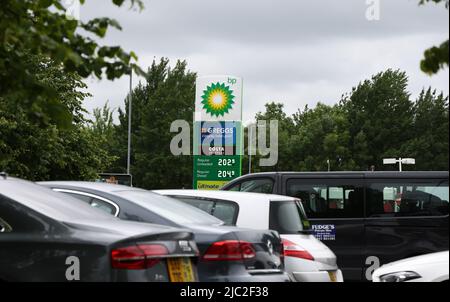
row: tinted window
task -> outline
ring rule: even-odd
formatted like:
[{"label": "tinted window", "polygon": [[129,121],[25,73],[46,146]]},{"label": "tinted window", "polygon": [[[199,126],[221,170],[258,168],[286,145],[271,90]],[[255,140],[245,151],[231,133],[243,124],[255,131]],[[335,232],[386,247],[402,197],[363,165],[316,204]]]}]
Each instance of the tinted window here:
[{"label": "tinted window", "polygon": [[[86,205],[83,202],[61,193],[55,192],[50,189],[30,182],[12,179],[13,180],[1,181],[0,184],[0,191],[2,195],[36,212],[56,220],[69,222],[74,220],[85,219],[110,219],[112,218],[101,211],[97,211]],[[5,218],[12,226],[15,229],[14,223]]]},{"label": "tinted window", "polygon": [[251,192],[260,193],[264,193],[269,194],[273,193],[274,182],[272,179],[268,178],[256,178],[258,179],[254,179],[242,182],[226,190],[232,191]]},{"label": "tinted window", "polygon": [[304,179],[292,179],[287,181],[287,195],[301,199],[303,205],[309,218],[362,218],[364,215],[364,191],[363,186],[354,181],[344,180],[345,181],[325,180],[319,180],[315,181]]},{"label": "tinted window", "polygon": [[12,227],[4,220],[0,217],[0,233],[7,233],[12,231]]},{"label": "tinted window", "polygon": [[269,224],[269,229],[277,231],[281,234],[297,234],[302,231],[310,229],[310,224],[306,216],[302,206],[300,202],[290,201],[285,201],[281,202],[277,201],[272,201],[270,205]]},{"label": "tinted window", "polygon": [[107,214],[115,216],[117,214],[117,210],[115,206],[112,204],[103,200],[93,197],[88,196],[83,194],[77,194],[79,193],[61,191],[61,193],[63,193],[70,196],[82,201],[88,204],[92,207],[96,209],[100,210]]},{"label": "tinted window", "polygon": [[388,217],[403,217],[426,216],[439,216],[448,215],[449,199],[449,188],[447,180],[438,181],[428,180],[378,180],[370,183],[367,194],[367,211],[369,217],[385,216]]},{"label": "tinted window", "polygon": [[111,215],[115,215],[117,210],[116,209],[113,205],[109,203],[102,200],[96,198],[92,198],[90,205],[93,207],[103,211]]},{"label": "tinted window", "polygon": [[230,201],[216,200],[204,198],[197,198],[173,196],[175,198],[204,211],[213,216],[223,221],[227,225],[235,225],[237,219],[239,207],[236,203]]},{"label": "tinted window", "polygon": [[92,197],[91,197],[84,195],[68,192],[65,192],[63,191],[62,193],[66,194],[82,201],[88,204],[90,204],[92,200]]},{"label": "tinted window", "polygon": [[15,202],[0,194],[0,230],[3,233],[9,232],[26,233],[35,233],[44,232],[50,229],[51,225],[47,219],[41,215]]},{"label": "tinted window", "polygon": [[145,191],[132,190],[128,191],[124,191],[114,192],[114,194],[129,200],[146,209],[164,218],[179,224],[203,224],[212,225],[223,224],[223,222],[194,207],[188,205],[178,200]]}]

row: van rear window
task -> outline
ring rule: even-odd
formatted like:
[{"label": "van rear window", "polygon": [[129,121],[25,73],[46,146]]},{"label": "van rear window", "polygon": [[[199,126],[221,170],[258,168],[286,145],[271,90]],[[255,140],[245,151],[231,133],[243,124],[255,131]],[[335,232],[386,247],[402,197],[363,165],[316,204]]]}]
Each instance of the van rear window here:
[{"label": "van rear window", "polygon": [[270,205],[269,224],[269,229],[277,231],[281,234],[297,234],[300,232],[310,230],[311,226],[300,201],[272,201]]},{"label": "van rear window", "polygon": [[369,217],[385,216],[390,217],[438,216],[444,216],[449,214],[449,186],[447,180],[437,181],[439,180],[429,180],[425,181],[415,180],[409,180],[400,181],[396,180],[388,181],[380,180],[370,184],[367,194],[367,213]]}]

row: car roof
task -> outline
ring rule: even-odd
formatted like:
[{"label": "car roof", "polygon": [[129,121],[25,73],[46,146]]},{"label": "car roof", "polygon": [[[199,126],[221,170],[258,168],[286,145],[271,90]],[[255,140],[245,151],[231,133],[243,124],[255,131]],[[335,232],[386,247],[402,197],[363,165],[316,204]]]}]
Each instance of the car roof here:
[{"label": "car roof", "polygon": [[43,182],[37,182],[38,184],[50,187],[54,187],[54,186],[58,187],[75,188],[84,188],[94,190],[103,191],[101,192],[111,193],[123,191],[142,191],[142,189],[121,185],[98,182],[76,181],[45,181]]},{"label": "car roof", "polygon": [[237,179],[243,179],[248,177],[257,176],[261,177],[262,176],[286,175],[289,176],[299,175],[310,176],[327,176],[331,177],[336,176],[360,176],[362,175],[366,178],[393,177],[404,178],[412,177],[410,178],[423,177],[440,177],[438,178],[445,177],[443,178],[450,176],[448,171],[386,171],[332,171],[328,172],[324,171],[316,172],[306,172],[284,171],[280,171],[278,172],[263,172],[253,173],[242,176]]},{"label": "car roof", "polygon": [[197,197],[217,199],[228,200],[239,202],[261,202],[262,199],[266,201],[289,201],[298,200],[297,198],[286,196],[270,194],[247,192],[223,191],[192,190],[154,190],[153,192],[164,195],[168,195],[191,196]]}]

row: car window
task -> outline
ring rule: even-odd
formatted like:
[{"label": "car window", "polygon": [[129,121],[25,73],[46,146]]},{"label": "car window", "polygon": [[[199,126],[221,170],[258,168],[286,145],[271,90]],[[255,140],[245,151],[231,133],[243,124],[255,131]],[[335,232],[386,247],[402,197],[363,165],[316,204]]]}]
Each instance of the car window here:
[{"label": "car window", "polygon": [[319,180],[315,181],[303,179],[290,179],[287,183],[287,195],[298,198],[301,200],[309,218],[360,218],[364,217],[364,189],[362,185],[355,181],[353,184],[351,180],[339,181],[331,181]]},{"label": "car window", "polygon": [[169,197],[175,198],[179,200],[197,208],[211,215],[212,215],[212,210],[214,207],[214,201],[203,199],[198,199],[189,197],[179,196],[171,196]]},{"label": "car window", "polygon": [[297,234],[302,231],[309,230],[311,227],[302,205],[299,201],[273,201],[270,203],[269,224],[269,228],[273,230],[277,231],[281,234]]},{"label": "car window", "polygon": [[214,217],[195,207],[188,205],[181,201],[168,197],[142,190],[126,190],[114,192],[115,194],[137,204],[138,205],[164,218],[181,225],[188,224],[197,224],[214,225],[223,224],[222,221]]},{"label": "car window", "polygon": [[46,231],[51,227],[48,220],[43,217],[34,211],[25,207],[22,205],[12,200],[7,197],[0,194],[0,233],[16,232],[19,233],[41,233]]},{"label": "car window", "polygon": [[88,204],[90,204],[92,200],[92,197],[80,194],[70,192],[60,191],[58,189],[58,191],[73,197],[78,199]]},{"label": "car window", "polygon": [[426,216],[444,216],[449,214],[449,186],[447,180],[435,181],[405,180],[401,181],[395,180],[379,180],[371,183],[368,189],[367,196],[367,213],[368,217],[403,217]]},{"label": "car window", "polygon": [[3,219],[0,216],[0,234],[3,233],[8,233],[12,231],[12,227]]},{"label": "car window", "polygon": [[272,179],[268,178],[256,178],[258,179],[253,179],[246,181],[244,181],[226,190],[232,191],[251,192],[260,193],[264,193],[269,194],[273,193],[274,182]]},{"label": "car window", "polygon": [[66,191],[62,189],[56,189],[57,191],[65,194],[75,198],[84,202],[88,204],[92,207],[102,211],[110,215],[117,216],[118,212],[118,207],[113,204],[112,202],[108,202],[104,200],[90,196],[86,194],[78,193],[74,191]]},{"label": "car window", "polygon": [[236,223],[239,210],[239,207],[237,203],[230,201],[212,199],[204,198],[200,198],[180,196],[171,196],[190,205],[202,210],[211,215],[223,221],[227,225],[235,225]]},{"label": "car window", "polygon": [[102,210],[107,213],[111,215],[116,215],[117,210],[115,206],[112,205],[112,204],[96,198],[92,198],[90,202],[90,205],[95,208]]}]

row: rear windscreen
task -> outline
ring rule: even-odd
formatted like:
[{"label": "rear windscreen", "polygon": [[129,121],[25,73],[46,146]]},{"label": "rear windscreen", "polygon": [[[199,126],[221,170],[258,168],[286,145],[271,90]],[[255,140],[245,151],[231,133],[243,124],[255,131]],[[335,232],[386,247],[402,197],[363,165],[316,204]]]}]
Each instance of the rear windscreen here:
[{"label": "rear windscreen", "polygon": [[310,230],[310,224],[303,208],[300,201],[272,201],[270,205],[269,224],[269,228],[277,231],[281,234],[297,234],[300,232]]},{"label": "rear windscreen", "polygon": [[146,191],[138,190],[131,190],[127,191],[116,191],[115,194],[128,200],[164,218],[181,225],[191,224],[214,225],[220,225],[224,223],[222,221],[212,216],[197,208],[175,199]]}]

